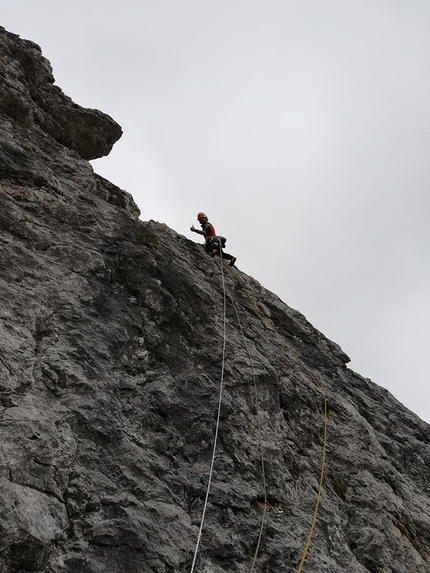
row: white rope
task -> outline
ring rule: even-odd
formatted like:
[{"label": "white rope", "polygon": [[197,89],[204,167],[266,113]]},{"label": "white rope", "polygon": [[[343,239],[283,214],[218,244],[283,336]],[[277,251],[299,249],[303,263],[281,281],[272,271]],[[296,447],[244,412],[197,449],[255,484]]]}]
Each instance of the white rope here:
[{"label": "white rope", "polygon": [[221,253],[220,259],[223,293],[223,334],[222,357],[222,364],[219,397],[217,417],[212,456],[207,489],[197,541],[190,573],[193,573],[196,561],[202,534],[207,507],[213,472],[217,443],[220,419],[223,389],[225,358],[226,334],[226,294],[225,281],[223,269],[223,264],[222,251]]},{"label": "white rope", "polygon": [[[265,502],[267,498],[267,491],[264,460],[260,414],[258,399],[258,394],[256,381],[252,358],[248,347],[236,305],[229,292],[230,299],[234,308],[242,337],[244,346],[247,352],[252,374],[254,393],[255,404],[257,416],[257,424],[259,440],[260,457],[264,497]],[[255,567],[263,532],[267,508],[266,503],[264,503],[263,513],[259,533],[257,544],[252,563],[250,573],[253,573]]]}]

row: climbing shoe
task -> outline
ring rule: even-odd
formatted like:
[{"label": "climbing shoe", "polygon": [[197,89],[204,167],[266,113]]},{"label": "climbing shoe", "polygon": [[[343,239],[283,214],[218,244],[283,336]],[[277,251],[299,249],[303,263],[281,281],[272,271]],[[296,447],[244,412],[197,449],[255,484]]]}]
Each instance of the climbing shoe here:
[{"label": "climbing shoe", "polygon": [[232,267],[233,267],[237,259],[236,257],[232,257],[232,259],[230,261],[229,266]]}]

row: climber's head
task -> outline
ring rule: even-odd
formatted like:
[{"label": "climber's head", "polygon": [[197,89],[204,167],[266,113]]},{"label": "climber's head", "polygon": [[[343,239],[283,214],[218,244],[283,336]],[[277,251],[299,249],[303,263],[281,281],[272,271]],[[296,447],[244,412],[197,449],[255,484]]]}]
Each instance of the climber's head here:
[{"label": "climber's head", "polygon": [[199,212],[197,216],[198,221],[202,224],[203,223],[204,223],[209,220],[208,219],[205,213],[201,212]]}]

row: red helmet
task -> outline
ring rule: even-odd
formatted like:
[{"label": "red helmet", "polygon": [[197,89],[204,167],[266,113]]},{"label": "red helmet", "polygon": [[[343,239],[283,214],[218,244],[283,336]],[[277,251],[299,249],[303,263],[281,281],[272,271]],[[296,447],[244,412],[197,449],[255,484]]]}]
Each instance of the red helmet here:
[{"label": "red helmet", "polygon": [[197,218],[198,220],[203,219],[208,219],[208,218],[204,212],[200,212],[197,214]]}]

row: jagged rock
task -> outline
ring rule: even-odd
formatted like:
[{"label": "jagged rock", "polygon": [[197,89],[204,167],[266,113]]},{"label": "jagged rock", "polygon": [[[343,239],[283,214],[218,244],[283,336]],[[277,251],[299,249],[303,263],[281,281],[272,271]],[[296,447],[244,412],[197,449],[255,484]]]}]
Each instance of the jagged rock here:
[{"label": "jagged rock", "polygon": [[29,129],[39,129],[51,135],[56,141],[70,149],[77,151],[82,158],[89,160],[107,155],[122,134],[121,128],[113,119],[97,110],[83,108],[76,104],[55,85],[51,67],[48,61],[43,57],[39,46],[30,41],[24,40],[0,27],[0,110],[18,124]]},{"label": "jagged rock", "polygon": [[[247,275],[207,256],[203,248],[160,223],[138,221],[138,211],[129,195],[93,173],[90,164],[46,132],[1,112],[0,268],[0,572],[40,571],[44,573],[169,573],[190,571],[208,483],[223,360],[224,290],[226,286],[224,384],[216,461],[195,573],[249,572],[255,549],[264,506],[260,445],[263,452],[268,502],[283,505],[283,515],[268,512],[255,572],[296,573],[311,525],[319,484],[323,439],[323,397],[329,405],[326,471],[314,534],[303,569],[303,573],[429,573],[430,567],[430,428],[383,389],[347,368],[347,355],[277,297]],[[12,53],[19,53],[24,41],[4,32]]]}]

